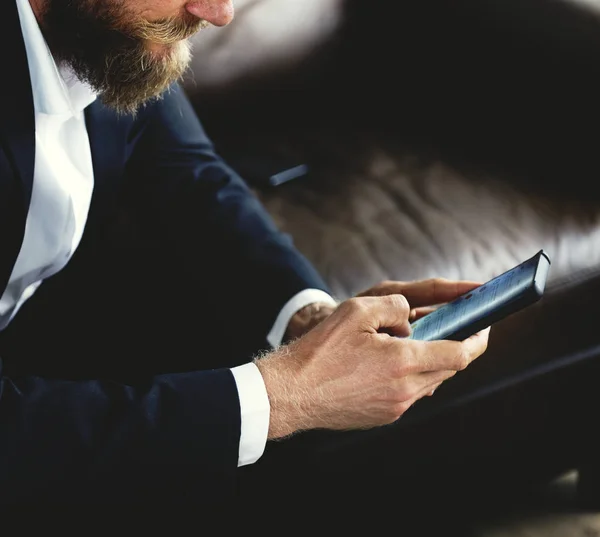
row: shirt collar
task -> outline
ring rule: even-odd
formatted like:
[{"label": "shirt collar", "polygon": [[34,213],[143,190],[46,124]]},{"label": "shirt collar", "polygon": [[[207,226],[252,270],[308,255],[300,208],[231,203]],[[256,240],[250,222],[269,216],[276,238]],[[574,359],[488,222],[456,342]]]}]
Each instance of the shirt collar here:
[{"label": "shirt collar", "polygon": [[52,115],[61,114],[78,115],[90,104],[95,101],[97,95],[89,85],[79,80],[71,70],[67,67],[58,68],[40,29],[30,4],[28,0],[17,0],[17,6],[26,49],[31,80],[34,104],[36,112]]}]

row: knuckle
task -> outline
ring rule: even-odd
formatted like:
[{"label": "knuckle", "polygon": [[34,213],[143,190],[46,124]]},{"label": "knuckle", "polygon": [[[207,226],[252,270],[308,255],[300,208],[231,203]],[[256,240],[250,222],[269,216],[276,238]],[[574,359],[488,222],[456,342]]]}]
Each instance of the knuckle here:
[{"label": "knuckle", "polygon": [[364,300],[365,299],[353,297],[345,301],[341,306],[351,315],[361,315],[365,311],[366,307]]},{"label": "knuckle", "polygon": [[457,369],[458,371],[462,371],[466,369],[469,365],[471,361],[468,353],[463,350],[460,351],[458,355],[457,360]]},{"label": "knuckle", "polygon": [[434,290],[444,285],[447,281],[445,278],[440,277],[437,277],[433,278],[429,278],[428,282]]},{"label": "knuckle", "polygon": [[419,362],[413,346],[406,344],[407,342],[401,338],[390,338],[386,343],[384,348],[387,358],[386,365],[389,377],[396,379],[402,378],[414,372],[414,365]]},{"label": "knuckle", "polygon": [[408,301],[404,295],[396,294],[393,295],[389,295],[387,298],[393,308],[398,310],[408,315],[410,311],[410,307]]},{"label": "knuckle", "polygon": [[411,367],[409,361],[402,359],[400,360],[396,359],[391,362],[390,367],[389,373],[390,377],[396,379],[400,379],[404,378],[409,375],[411,371]]},{"label": "knuckle", "polygon": [[455,376],[458,373],[455,371],[448,371],[445,376],[445,377],[441,383],[440,381],[440,384],[444,383],[443,382],[443,381],[448,380]]}]

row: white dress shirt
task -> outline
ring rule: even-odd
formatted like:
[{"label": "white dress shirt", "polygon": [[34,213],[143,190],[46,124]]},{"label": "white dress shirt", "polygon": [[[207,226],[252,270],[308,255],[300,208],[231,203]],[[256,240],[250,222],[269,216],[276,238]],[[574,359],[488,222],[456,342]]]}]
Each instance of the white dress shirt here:
[{"label": "white dress shirt", "polygon": [[[83,110],[96,99],[96,95],[90,87],[76,78],[68,68],[57,66],[49,50],[28,0],[16,0],[27,54],[32,87],[35,113],[36,140],[33,188],[22,246],[5,291],[0,298],[0,331],[7,326],[25,301],[31,297],[44,280],[60,271],[70,260],[81,240],[88,215],[94,184],[92,158]],[[261,374],[253,362],[231,369],[238,390],[241,412],[241,433],[238,466],[254,463],[263,454],[267,439],[270,411],[269,400]],[[320,290],[308,289],[297,294],[284,305],[267,337],[268,342],[274,347],[280,344],[291,317],[302,307],[317,301],[336,304],[332,297]]]}]

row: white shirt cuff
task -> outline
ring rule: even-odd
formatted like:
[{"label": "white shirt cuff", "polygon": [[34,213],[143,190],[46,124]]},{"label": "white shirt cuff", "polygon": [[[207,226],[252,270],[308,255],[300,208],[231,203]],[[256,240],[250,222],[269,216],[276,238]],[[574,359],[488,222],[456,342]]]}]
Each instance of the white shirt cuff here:
[{"label": "white shirt cuff", "polygon": [[271,330],[267,336],[267,340],[272,347],[276,347],[281,344],[284,335],[288,325],[293,315],[306,306],[310,304],[318,302],[330,304],[337,307],[338,304],[333,297],[324,291],[316,289],[305,289],[294,296],[286,303],[280,312]]},{"label": "white shirt cuff", "polygon": [[238,459],[238,467],[255,463],[264,453],[268,435],[270,415],[270,406],[268,396],[262,375],[254,363],[249,363],[231,369],[237,387],[240,405],[241,417],[241,430]]}]

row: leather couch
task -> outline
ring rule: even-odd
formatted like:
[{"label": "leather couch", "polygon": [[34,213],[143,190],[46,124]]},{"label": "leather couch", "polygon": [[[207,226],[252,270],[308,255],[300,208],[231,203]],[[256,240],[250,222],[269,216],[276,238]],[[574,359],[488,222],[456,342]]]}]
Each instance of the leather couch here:
[{"label": "leather couch", "polygon": [[[193,69],[184,83],[218,149],[251,183],[275,219],[321,272],[340,300],[385,279],[408,280],[439,276],[486,281],[544,248],[553,260],[545,296],[539,303],[495,325],[485,357],[444,387],[442,398],[459,392],[461,382],[477,381],[514,384],[538,372],[541,364],[552,361],[553,367],[600,358],[600,174],[596,137],[600,123],[600,9],[592,0],[475,0],[410,2],[403,0],[238,0],[236,20],[227,28],[206,30],[196,37]],[[307,173],[276,187],[268,182],[274,173],[299,166]]]}]

